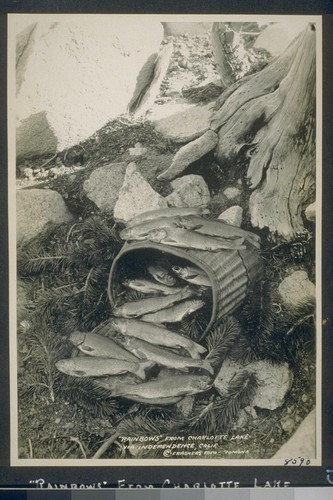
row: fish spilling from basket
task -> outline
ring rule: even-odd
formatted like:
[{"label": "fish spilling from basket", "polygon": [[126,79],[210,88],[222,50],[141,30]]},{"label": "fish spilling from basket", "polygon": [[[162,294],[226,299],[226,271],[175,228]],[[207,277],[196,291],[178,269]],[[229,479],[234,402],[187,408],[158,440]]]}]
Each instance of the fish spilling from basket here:
[{"label": "fish spilling from basket", "polygon": [[[207,357],[207,348],[182,327],[184,320],[195,319],[199,315],[211,315],[212,291],[212,279],[205,270],[172,254],[161,252],[161,256],[144,260],[134,259],[134,264],[121,270],[121,288],[109,319],[90,332],[73,332],[68,339],[76,348],[72,357],[58,361],[55,366],[62,372],[73,377],[92,377],[97,385],[107,389],[115,397],[121,397],[146,404],[161,405],[175,404],[184,397],[206,391],[212,387],[214,368]],[[174,208],[147,212],[136,217],[119,234],[129,245],[136,241],[156,242],[163,245],[202,252],[217,252],[223,250],[245,250],[247,243],[257,249],[260,245],[259,237],[242,229],[228,225],[218,220],[211,220],[201,217],[208,211],[200,209],[182,209]]]}]

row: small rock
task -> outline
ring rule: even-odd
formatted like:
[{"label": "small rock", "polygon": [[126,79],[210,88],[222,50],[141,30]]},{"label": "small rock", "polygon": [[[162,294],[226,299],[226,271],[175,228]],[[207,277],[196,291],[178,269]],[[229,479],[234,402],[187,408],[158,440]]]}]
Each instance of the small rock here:
[{"label": "small rock", "polygon": [[127,222],[137,215],[150,210],[167,207],[167,202],[162,196],[157,193],[137,170],[135,163],[130,163],[127,167],[124,181],[119,193],[119,196],[114,208],[114,217],[116,221],[123,222]]},{"label": "small rock", "polygon": [[243,210],[241,206],[236,205],[229,208],[219,215],[218,218],[220,220],[234,226],[241,227],[243,219]]},{"label": "small rock", "polygon": [[210,201],[210,193],[207,184],[201,176],[197,175],[187,175],[175,180],[171,182],[171,185],[174,190],[170,195],[165,198],[169,206],[176,207],[206,207]]},{"label": "small rock", "polygon": [[156,130],[166,137],[178,143],[187,143],[203,135],[209,128],[212,111],[212,103],[202,106],[194,106],[189,109],[159,119],[153,122]]},{"label": "small rock", "polygon": [[125,175],[127,165],[123,162],[119,163],[112,163],[95,169],[87,180],[83,183],[83,189],[87,197],[96,204],[96,205],[101,211],[108,212],[112,211],[114,209]]},{"label": "small rock", "polygon": [[23,174],[26,178],[31,179],[33,178],[34,174],[34,172],[32,168],[31,168],[28,167],[23,169]]},{"label": "small rock", "polygon": [[278,289],[281,299],[287,306],[292,307],[299,307],[303,305],[315,305],[315,286],[309,279],[306,271],[299,270],[293,272],[282,281],[279,286]]},{"label": "small rock", "polygon": [[308,221],[313,222],[315,222],[316,218],[316,204],[315,202],[311,204],[305,209],[305,215]]},{"label": "small rock", "polygon": [[309,398],[308,399],[308,395],[304,394],[303,394],[301,399],[302,401],[302,402],[306,403],[307,402]]},{"label": "small rock", "polygon": [[279,458],[284,459],[287,457],[294,457],[300,456],[309,459],[316,457],[316,419],[315,410],[312,410],[308,416],[303,421],[297,430],[291,437],[276,453],[272,458]]},{"label": "small rock", "polygon": [[242,193],[242,190],[238,187],[227,187],[223,192],[223,193],[226,197],[228,200],[239,201]]},{"label": "small rock", "polygon": [[217,390],[222,396],[227,394],[230,382],[233,378],[245,372],[255,375],[258,383],[258,388],[254,397],[251,402],[251,406],[272,410],[274,410],[282,405],[286,394],[291,387],[293,376],[287,364],[274,365],[266,361],[257,361],[244,365],[226,358],[219,373],[214,381],[214,385]]},{"label": "small rock", "polygon": [[140,143],[136,143],[134,148],[129,148],[129,153],[131,157],[139,158],[140,157],[144,156],[147,152],[148,151],[147,148],[143,147]]},{"label": "small rock", "polygon": [[27,241],[36,236],[43,231],[45,227],[49,222],[60,224],[71,221],[73,217],[68,210],[62,197],[58,192],[48,189],[35,189],[23,190],[18,190],[16,195],[17,205],[17,242]]},{"label": "small rock", "polygon": [[218,142],[218,136],[213,130],[208,130],[199,138],[182,147],[176,154],[169,168],[164,172],[158,176],[158,180],[171,180],[178,176],[191,164],[213,149],[214,149]]},{"label": "small rock", "polygon": [[288,417],[283,419],[280,421],[282,429],[287,433],[291,433],[293,431],[294,427],[294,419]]}]

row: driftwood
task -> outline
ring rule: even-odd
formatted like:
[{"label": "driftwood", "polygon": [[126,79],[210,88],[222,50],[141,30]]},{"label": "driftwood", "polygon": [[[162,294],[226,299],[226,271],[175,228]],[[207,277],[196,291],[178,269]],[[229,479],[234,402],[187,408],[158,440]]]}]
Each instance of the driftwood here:
[{"label": "driftwood", "polygon": [[275,59],[260,72],[246,77],[233,84],[221,95],[216,104],[216,111],[210,127],[219,134],[219,140],[216,150],[216,157],[221,164],[231,165],[239,154],[246,150],[251,153],[247,174],[249,185],[252,191],[249,202],[249,208],[252,226],[261,228],[268,227],[271,232],[289,241],[304,231],[302,213],[305,207],[314,199],[315,187],[315,94],[316,86],[315,75],[316,33],[313,25],[309,25],[280,57]]}]

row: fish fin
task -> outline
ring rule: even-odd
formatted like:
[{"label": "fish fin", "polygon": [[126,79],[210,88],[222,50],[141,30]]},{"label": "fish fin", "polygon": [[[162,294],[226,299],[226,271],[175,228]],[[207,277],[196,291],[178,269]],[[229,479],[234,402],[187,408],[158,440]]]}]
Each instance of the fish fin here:
[{"label": "fish fin", "polygon": [[82,352],[91,353],[95,351],[95,349],[88,346],[83,346],[85,345],[80,344],[79,348]]},{"label": "fish fin", "polygon": [[191,227],[190,229],[193,231],[200,229],[203,227],[203,224],[198,224],[196,225]]},{"label": "fish fin", "polygon": [[178,241],[170,237],[166,237],[161,241],[166,242],[175,243]]},{"label": "fish fin", "polygon": [[202,364],[202,368],[203,368],[213,375],[214,374],[214,370],[211,364],[208,360],[203,360]]},{"label": "fish fin", "polygon": [[140,349],[133,349],[132,353],[138,358],[142,360],[146,360],[148,359],[144,352],[140,351]]},{"label": "fish fin", "polygon": [[190,354],[191,358],[196,359],[201,359],[201,357],[199,353],[195,348],[191,347],[186,347],[188,348],[185,348],[189,354]]},{"label": "fish fin", "polygon": [[199,273],[197,272],[198,273],[193,272],[193,273],[188,275],[187,278],[188,279],[192,279],[197,277]]},{"label": "fish fin", "polygon": [[255,247],[259,249],[260,247],[260,242],[257,240],[253,238],[249,237],[248,236],[247,241]]},{"label": "fish fin", "polygon": [[73,376],[80,377],[82,377],[87,376],[86,372],[82,370],[74,370],[73,372]]},{"label": "fish fin", "polygon": [[195,359],[199,359],[201,358],[201,354],[205,353],[207,350],[206,348],[198,344],[194,344],[196,345],[191,345],[187,347],[186,348],[189,353],[190,353],[191,357]]},{"label": "fish fin", "polygon": [[155,363],[151,361],[145,361],[147,362],[138,363],[138,368],[135,373],[140,379],[145,380],[146,376],[145,370],[151,368]]}]

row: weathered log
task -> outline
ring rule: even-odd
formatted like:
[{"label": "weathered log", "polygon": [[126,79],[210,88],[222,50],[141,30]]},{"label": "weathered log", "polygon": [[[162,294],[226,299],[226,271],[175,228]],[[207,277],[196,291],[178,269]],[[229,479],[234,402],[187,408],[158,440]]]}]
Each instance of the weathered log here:
[{"label": "weathered log", "polygon": [[235,82],[236,78],[232,67],[229,62],[228,53],[232,51],[232,45],[234,33],[229,27],[229,23],[223,23],[215,22],[213,24],[211,37],[214,57],[216,64],[217,69],[220,75],[223,85],[227,87]]},{"label": "weathered log", "polygon": [[220,163],[232,163],[244,146],[252,147],[252,155],[248,167],[247,176],[252,193],[248,202],[252,225],[261,228],[268,227],[271,232],[289,240],[304,231],[302,216],[303,209],[313,200],[315,189],[315,75],[316,35],[314,25],[309,25],[281,56],[274,60],[260,72],[238,81],[223,93],[217,104],[218,108],[211,123],[212,130],[218,130],[219,140],[216,150],[216,155]]}]

